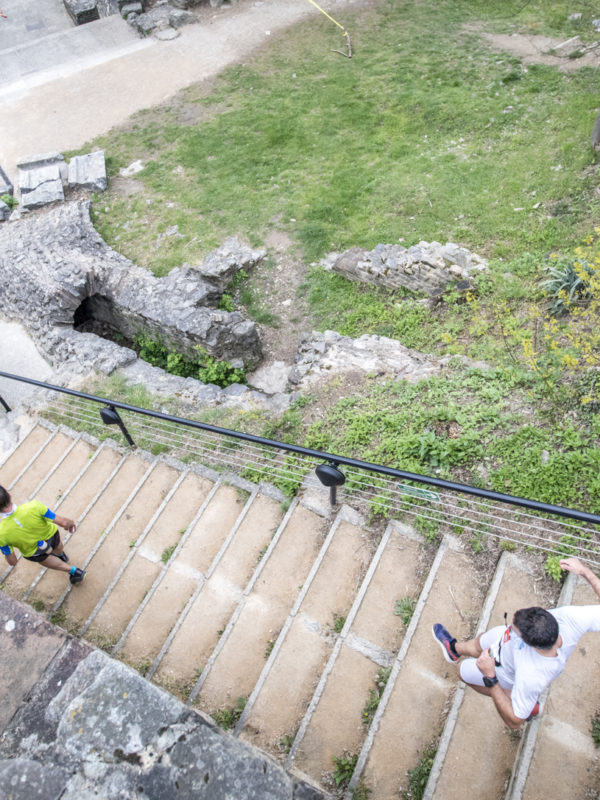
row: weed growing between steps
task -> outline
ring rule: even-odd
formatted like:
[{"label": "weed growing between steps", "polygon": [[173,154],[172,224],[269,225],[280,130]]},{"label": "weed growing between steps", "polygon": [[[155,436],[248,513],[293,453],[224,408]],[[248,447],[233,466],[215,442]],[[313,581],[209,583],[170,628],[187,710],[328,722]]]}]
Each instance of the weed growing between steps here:
[{"label": "weed growing between steps", "polygon": [[409,596],[405,596],[395,602],[394,614],[400,618],[405,628],[409,625],[416,606],[416,601]]},{"label": "weed growing between steps", "polygon": [[418,764],[412,769],[408,771],[408,788],[402,791],[401,796],[402,800],[422,800],[424,792],[433,764],[437,750],[437,746],[431,745],[423,751]]},{"label": "weed growing between steps", "polygon": [[241,716],[247,702],[247,698],[242,697],[238,697],[235,706],[231,707],[225,707],[217,710],[211,715],[217,724],[226,731],[234,728]]},{"label": "weed growing between steps", "polygon": [[591,718],[591,734],[594,744],[596,748],[600,748],[600,710]]},{"label": "weed growing between steps", "polygon": [[391,667],[386,668],[382,667],[378,670],[375,679],[375,687],[369,690],[369,697],[362,711],[362,721],[364,725],[369,726],[377,709],[390,675],[391,673]]},{"label": "weed growing between steps", "polygon": [[339,757],[333,756],[333,766],[334,764],[333,779],[337,788],[339,789],[344,789],[348,784],[352,776],[358,760],[358,755],[355,754],[346,753]]}]

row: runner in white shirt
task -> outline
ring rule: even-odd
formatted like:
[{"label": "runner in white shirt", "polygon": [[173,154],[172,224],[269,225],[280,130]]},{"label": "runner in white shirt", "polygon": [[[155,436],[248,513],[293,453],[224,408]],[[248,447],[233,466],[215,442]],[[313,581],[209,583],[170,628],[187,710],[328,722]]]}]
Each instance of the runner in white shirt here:
[{"label": "runner in white shirt", "polygon": [[[525,721],[539,712],[538,698],[547,685],[559,675],[580,638],[585,632],[600,631],[600,605],[568,606],[547,611],[538,607],[521,609],[514,614],[512,625],[495,627],[469,641],[458,643],[439,622],[433,626],[433,636],[443,649],[445,659],[455,664],[462,656],[470,656],[460,664],[460,677],[475,690],[492,698],[499,714],[509,728],[516,729]],[[600,598],[600,579],[578,559],[571,557],[560,562],[562,568],[585,578]]]}]

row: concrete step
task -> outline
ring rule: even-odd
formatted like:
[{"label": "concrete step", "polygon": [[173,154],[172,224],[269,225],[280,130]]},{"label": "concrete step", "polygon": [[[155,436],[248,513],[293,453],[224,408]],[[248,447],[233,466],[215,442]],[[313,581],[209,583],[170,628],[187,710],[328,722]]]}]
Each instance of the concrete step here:
[{"label": "concrete step", "polygon": [[[121,505],[114,505],[112,518],[93,548],[83,557],[82,564],[87,572],[85,580],[85,592],[79,592],[67,595],[63,608],[72,622],[74,616],[71,605],[77,600],[77,609],[76,620],[81,621],[87,619],[106,590],[107,586],[131,551],[131,546],[136,540],[178,477],[178,473],[166,465],[156,462],[144,463],[145,468],[140,477],[137,469],[130,478],[129,493]],[[105,491],[96,504],[112,503],[111,497]],[[58,599],[52,589],[52,596],[43,598],[45,603],[51,602],[56,603]],[[49,574],[47,585],[41,589],[47,589],[52,578]],[[52,581],[59,589],[58,582]],[[110,492],[110,483],[106,489]]]},{"label": "concrete step", "polygon": [[106,588],[105,593],[89,615],[83,607],[80,615],[76,610],[77,595],[72,594],[73,611],[82,619],[82,632],[105,641],[118,641],[160,572],[163,554],[170,548],[175,548],[212,486],[209,480],[188,470],[180,475],[149,522]]},{"label": "concrete step", "polygon": [[[236,732],[254,745],[275,754],[281,754],[280,742],[287,736],[292,736],[298,728],[337,638],[334,629],[337,620],[343,626],[373,555],[371,541],[358,516],[347,507],[342,507],[324,542],[313,567],[277,638],[272,640],[273,646],[239,721]],[[286,697],[286,702],[281,704],[281,697]]]},{"label": "concrete step", "polygon": [[[589,633],[584,636],[571,656],[563,672],[550,686],[540,717],[530,723],[523,740],[520,756],[506,800],[540,800],[553,797],[588,798],[597,797],[600,791],[600,757],[591,734],[592,718],[600,712],[600,686],[595,678],[600,656],[600,636],[596,633]],[[558,605],[597,605],[599,600],[587,582],[570,574],[565,583],[566,594],[561,595]]]},{"label": "concrete step", "polygon": [[[382,687],[376,685],[378,674],[390,668],[399,649],[406,627],[394,612],[397,600],[415,604],[424,579],[419,563],[423,552],[423,540],[406,526],[391,521],[382,539],[339,637],[292,743],[286,764],[320,782],[324,773],[332,772],[333,758],[347,753],[359,753],[376,709],[364,712],[374,692],[382,694]],[[289,745],[289,739],[283,741],[283,749]]]},{"label": "concrete step", "polygon": [[283,528],[271,543],[253,576],[251,583],[221,635],[190,697],[190,701],[197,707],[209,712],[235,705],[239,697],[249,698],[265,664],[265,653],[271,641],[277,637],[315,562],[323,540],[322,526],[329,527],[321,517],[297,502],[293,502]]},{"label": "concrete step", "polygon": [[[502,721],[489,698],[470,690],[460,683],[440,741],[423,800],[457,800],[464,795],[464,782],[465,770],[469,776],[470,787],[478,794],[489,797],[500,797],[505,793],[518,748],[519,734],[512,734]],[[494,626],[505,624],[504,613],[509,624],[515,611],[521,608],[544,605],[546,600],[538,593],[535,573],[520,560],[508,553],[504,553],[498,565],[493,597],[489,597],[477,632],[482,632]],[[485,769],[481,768],[481,752],[495,754],[487,763]]]},{"label": "concrete step", "polygon": [[27,464],[10,484],[10,492],[14,502],[18,504],[33,498],[45,478],[53,469],[73,443],[73,439],[57,430],[51,433],[42,447],[38,449],[31,461]]},{"label": "concrete step", "polygon": [[10,490],[18,476],[28,465],[34,461],[38,451],[40,451],[51,436],[51,431],[40,425],[34,425],[29,431],[26,437],[22,439],[18,446],[9,454],[0,468],[0,473],[1,485]]},{"label": "concrete step", "polygon": [[229,540],[225,542],[224,552],[219,551],[206,571],[200,575],[197,589],[191,597],[179,623],[171,632],[149,673],[155,676],[156,681],[182,697],[187,698],[200,672],[204,667],[219,640],[219,631],[223,631],[244,595],[246,588],[262,559],[280,524],[284,513],[281,503],[261,493],[255,497]]},{"label": "concrete step", "polygon": [[431,634],[431,626],[441,620],[460,640],[472,635],[483,603],[475,570],[461,543],[448,535],[442,542],[422,591],[412,620],[404,639],[359,757],[350,788],[354,787],[361,777],[379,800],[397,800],[399,791],[407,789],[407,772],[418,764],[423,753],[438,736],[442,719],[456,684],[455,667],[445,662]]},{"label": "concrete step", "polygon": [[186,605],[203,579],[203,575],[220,551],[231,530],[235,529],[238,518],[246,513],[254,494],[250,496],[245,492],[233,486],[219,483],[211,493],[206,503],[188,528],[170,559],[164,563],[151,588],[123,634],[115,650],[127,663],[152,665]]}]

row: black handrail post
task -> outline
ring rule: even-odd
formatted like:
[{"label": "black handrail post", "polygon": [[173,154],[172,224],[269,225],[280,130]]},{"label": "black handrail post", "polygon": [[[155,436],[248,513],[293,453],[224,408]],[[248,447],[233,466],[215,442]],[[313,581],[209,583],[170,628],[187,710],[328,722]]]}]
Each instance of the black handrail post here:
[{"label": "black handrail post", "polygon": [[3,398],[4,397],[0,396],[0,405],[2,405],[7,413],[11,411],[11,409],[10,407]]},{"label": "black handrail post", "polygon": [[130,446],[135,448],[135,444],[116,409],[111,404],[110,406],[100,409],[100,415],[103,423],[107,425],[116,424],[120,429],[123,435]]},{"label": "black handrail post", "polygon": [[337,486],[345,484],[345,476],[338,468],[337,462],[329,462],[331,463],[318,465],[315,469],[315,473],[323,485],[330,488],[330,505],[334,507],[337,503]]}]

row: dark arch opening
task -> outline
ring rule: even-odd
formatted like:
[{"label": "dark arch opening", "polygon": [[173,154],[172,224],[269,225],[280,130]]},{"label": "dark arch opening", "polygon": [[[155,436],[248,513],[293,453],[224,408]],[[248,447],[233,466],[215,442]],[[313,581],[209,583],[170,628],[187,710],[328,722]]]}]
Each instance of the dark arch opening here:
[{"label": "dark arch opening", "polygon": [[130,347],[132,343],[128,336],[121,330],[118,323],[120,316],[113,302],[106,296],[99,294],[95,294],[85,298],[74,312],[73,323],[73,328],[79,332],[92,333],[121,345]]}]

